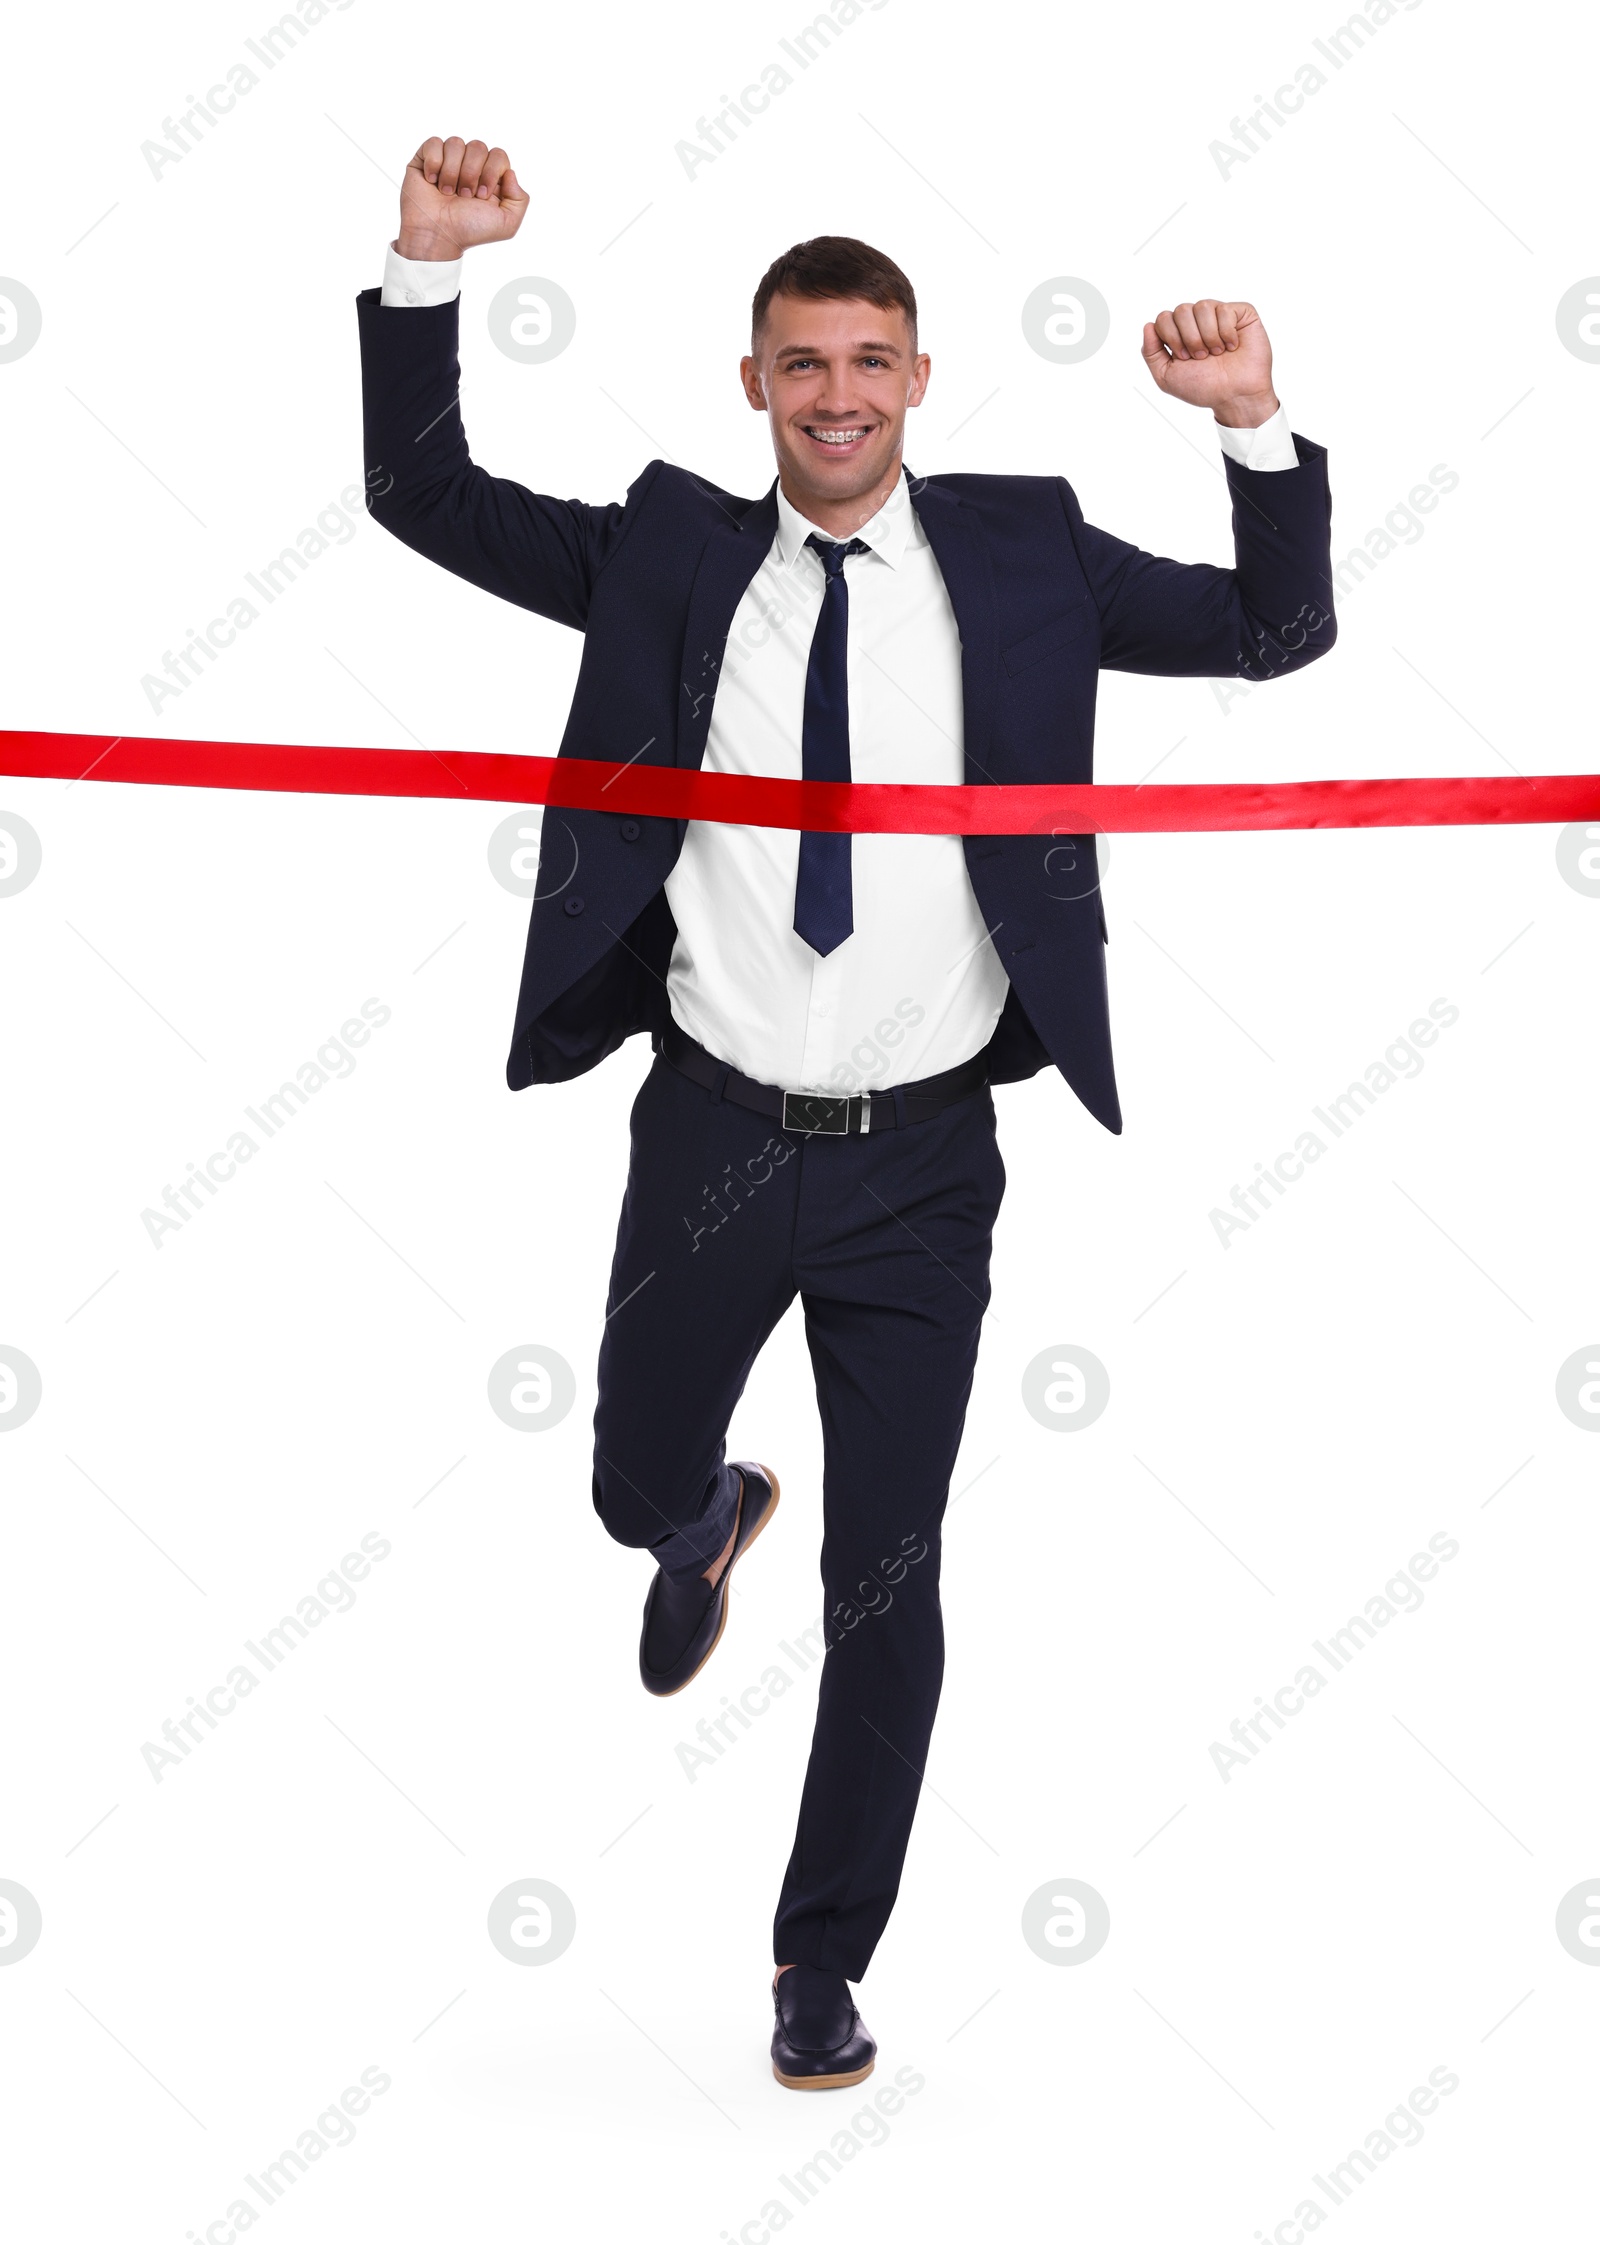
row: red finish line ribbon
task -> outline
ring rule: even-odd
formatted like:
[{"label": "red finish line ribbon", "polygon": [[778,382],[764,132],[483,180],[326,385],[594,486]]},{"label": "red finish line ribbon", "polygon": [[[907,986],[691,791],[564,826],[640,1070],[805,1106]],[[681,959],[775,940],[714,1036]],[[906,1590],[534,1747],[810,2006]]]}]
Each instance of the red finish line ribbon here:
[{"label": "red finish line ribbon", "polygon": [[623,814],[824,832],[976,835],[1225,831],[1600,821],[1600,774],[1136,785],[1060,784],[957,786],[796,781],[576,758],[168,739],[0,730],[0,776],[298,793],[454,799],[610,811]]}]

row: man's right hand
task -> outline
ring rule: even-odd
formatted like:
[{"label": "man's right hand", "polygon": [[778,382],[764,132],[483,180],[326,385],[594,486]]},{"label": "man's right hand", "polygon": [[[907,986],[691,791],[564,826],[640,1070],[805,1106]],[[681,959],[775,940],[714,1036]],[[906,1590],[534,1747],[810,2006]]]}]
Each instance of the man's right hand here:
[{"label": "man's right hand", "polygon": [[529,196],[520,188],[505,151],[482,143],[434,137],[425,141],[407,166],[402,182],[400,229],[394,247],[406,259],[452,261],[476,244],[511,239],[529,206]]}]

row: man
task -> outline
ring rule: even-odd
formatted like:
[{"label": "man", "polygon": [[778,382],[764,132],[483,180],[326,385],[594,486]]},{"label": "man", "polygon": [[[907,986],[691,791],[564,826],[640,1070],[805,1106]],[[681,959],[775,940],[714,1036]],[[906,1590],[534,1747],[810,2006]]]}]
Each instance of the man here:
[{"label": "man", "polygon": [[[639,1093],[599,1364],[593,1502],[612,1537],[655,1558],[639,1656],[647,1691],[680,1691],[709,1659],[727,1620],[730,1578],[776,1511],[779,1481],[767,1466],[725,1460],[724,1433],[757,1352],[799,1294],[823,1424],[827,1651],[798,1828],[775,1919],[773,2072],[789,2088],[843,2087],[871,2072],[876,2047],[851,1999],[895,1901],[942,1678],[939,1530],[969,1395],[1003,1178],[988,1087],[1054,1064],[1105,1127],[1119,1131],[1093,837],[842,836],[635,817],[621,810],[549,813],[508,1067],[511,1088],[574,1078],[645,1029],[658,1056]],[[557,502],[473,465],[458,412],[457,305],[463,251],[514,236],[529,205],[503,149],[432,138],[411,159],[383,287],[359,298],[371,512],[414,549],[484,588],[587,635],[562,755],[794,778],[987,784],[1090,780],[1096,670],[1266,678],[1301,667],[1333,644],[1325,453],[1286,428],[1263,326],[1250,305],[1200,299],[1145,325],[1142,355],[1161,389],[1214,412],[1233,501],[1236,568],[1175,564],[1095,530],[1056,477],[909,477],[902,462],[905,417],[929,383],[910,282],[885,256],[844,237],[797,244],[761,281],[741,377],[748,404],[768,417],[779,476],[756,502],[653,460],[618,505]]]}]

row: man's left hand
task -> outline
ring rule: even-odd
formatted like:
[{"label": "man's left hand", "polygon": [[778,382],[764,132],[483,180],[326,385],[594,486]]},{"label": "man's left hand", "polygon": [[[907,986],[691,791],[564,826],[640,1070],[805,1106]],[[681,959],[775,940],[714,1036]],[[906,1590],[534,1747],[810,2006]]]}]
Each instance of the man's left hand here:
[{"label": "man's left hand", "polygon": [[1144,327],[1142,353],[1154,381],[1166,393],[1194,406],[1210,406],[1218,423],[1239,427],[1259,426],[1280,409],[1271,381],[1272,349],[1258,312],[1248,303],[1203,298],[1162,312]]}]

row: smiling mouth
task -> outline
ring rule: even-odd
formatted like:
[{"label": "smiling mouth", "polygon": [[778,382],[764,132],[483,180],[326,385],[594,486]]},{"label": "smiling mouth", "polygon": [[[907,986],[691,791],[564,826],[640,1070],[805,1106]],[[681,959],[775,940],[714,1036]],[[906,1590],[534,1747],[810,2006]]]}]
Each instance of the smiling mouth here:
[{"label": "smiling mouth", "polygon": [[860,445],[872,432],[864,426],[830,427],[819,425],[802,424],[803,433],[823,447],[841,452]]}]

